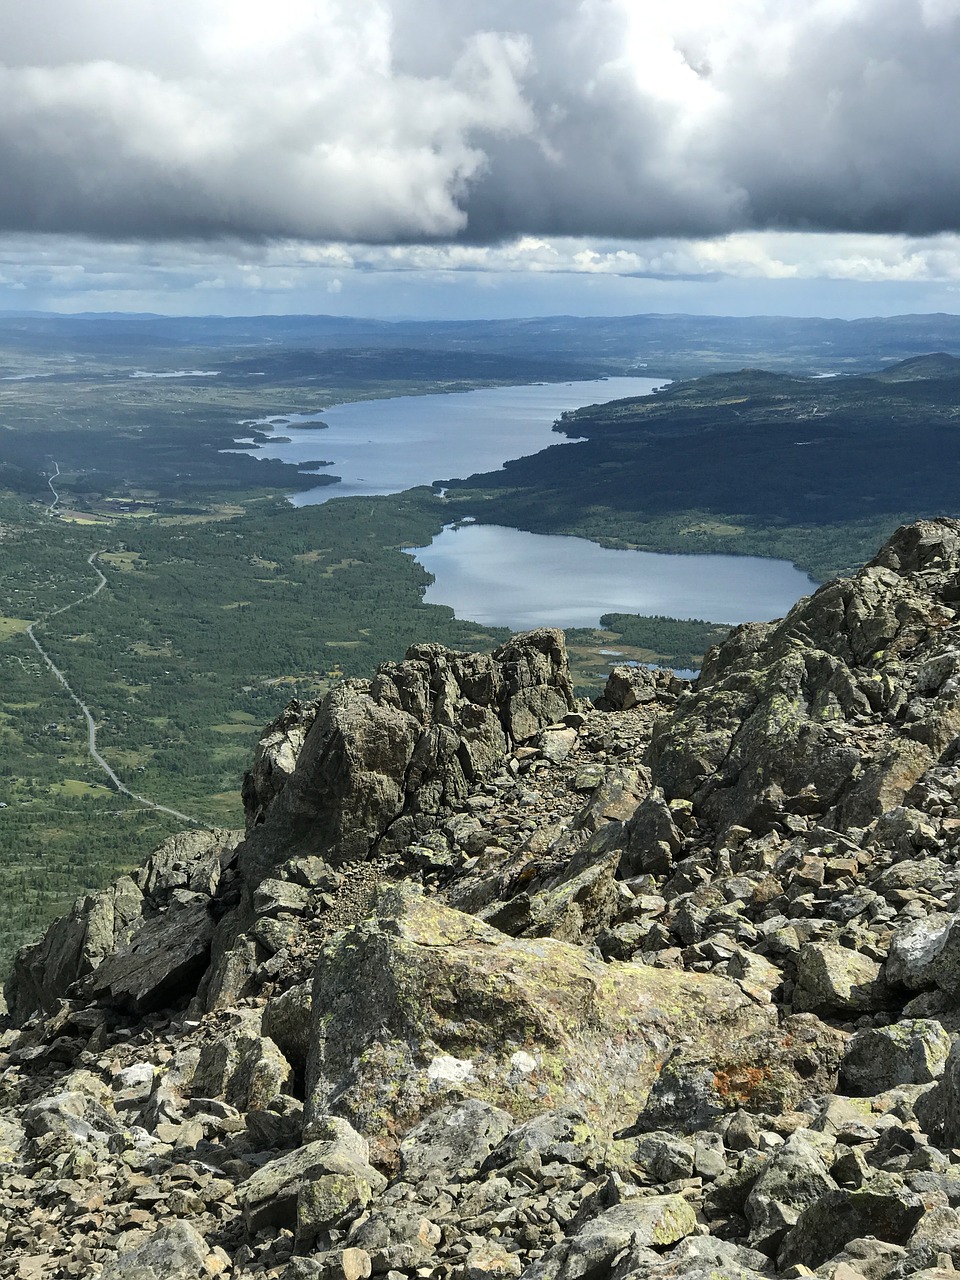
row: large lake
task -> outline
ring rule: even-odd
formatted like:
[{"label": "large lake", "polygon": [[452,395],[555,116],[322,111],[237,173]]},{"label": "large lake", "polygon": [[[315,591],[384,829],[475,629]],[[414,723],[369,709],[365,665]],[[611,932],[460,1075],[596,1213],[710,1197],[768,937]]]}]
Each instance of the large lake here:
[{"label": "large lake", "polygon": [[[333,498],[397,493],[413,487],[500,468],[506,460],[539,452],[549,446],[568,442],[551,428],[563,411],[620,398],[648,395],[663,379],[617,377],[601,380],[483,389],[462,393],[398,397],[338,405],[315,415],[293,415],[246,424],[274,430],[279,438],[247,451],[256,457],[275,458],[292,464],[320,458],[333,463],[326,471],[341,478],[340,482],[296,494],[291,500],[298,506],[325,502]],[[310,429],[307,424],[320,418],[327,429]]]},{"label": "large lake", "polygon": [[[429,547],[411,552],[436,579],[425,595],[428,602],[452,606],[459,617],[518,630],[542,625],[594,627],[605,612],[656,614],[733,624],[782,616],[798,598],[817,586],[788,562],[750,557],[654,554],[606,549],[583,539],[535,535],[498,527],[465,525],[443,531]],[[251,423],[278,436],[247,452],[294,463],[323,458],[332,464],[325,472],[341,477],[341,482],[296,494],[290,500],[301,507],[347,496],[372,496],[500,468],[504,461],[567,442],[551,428],[562,412],[613,399],[647,395],[663,381],[646,378],[610,378],[605,380],[485,389],[463,393],[399,397],[338,405],[315,415],[291,415]],[[327,425],[319,430],[308,425],[319,418]]]},{"label": "large lake", "polygon": [[539,535],[497,526],[469,524],[445,529],[429,546],[409,552],[436,578],[425,594],[426,602],[451,606],[459,618],[516,629],[528,629],[539,626],[594,627],[603,613],[617,612],[701,619],[730,624],[779,618],[801,597],[816,589],[817,584],[786,561],[754,557],[713,555],[670,555],[609,549],[576,537]]}]

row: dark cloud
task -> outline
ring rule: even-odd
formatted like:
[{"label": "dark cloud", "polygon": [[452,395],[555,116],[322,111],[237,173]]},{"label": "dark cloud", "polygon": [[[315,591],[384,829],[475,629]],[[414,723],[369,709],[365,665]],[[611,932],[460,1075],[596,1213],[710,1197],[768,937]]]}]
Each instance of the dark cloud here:
[{"label": "dark cloud", "polygon": [[80,233],[108,238],[284,238],[400,243],[431,239],[491,242],[522,234],[624,237],[710,236],[747,228],[927,233],[960,229],[960,75],[960,0],[664,0],[642,6],[630,0],[154,0],[0,0],[0,230]]}]

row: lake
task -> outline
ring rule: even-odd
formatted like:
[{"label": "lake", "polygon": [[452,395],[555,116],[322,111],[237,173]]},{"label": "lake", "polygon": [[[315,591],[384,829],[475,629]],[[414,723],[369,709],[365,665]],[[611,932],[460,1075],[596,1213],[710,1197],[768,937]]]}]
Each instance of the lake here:
[{"label": "lake", "polygon": [[[650,394],[664,379],[614,377],[602,380],[483,389],[460,393],[399,397],[342,404],[312,415],[288,415],[242,424],[273,430],[280,438],[242,452],[295,464],[317,458],[331,461],[328,471],[342,481],[296,494],[290,500],[297,506],[316,504],[339,497],[390,494],[421,485],[501,468],[506,460],[537,453],[548,446],[569,443],[551,428],[562,412],[605,401]],[[321,418],[327,429],[310,429],[307,424]]]},{"label": "lake", "polygon": [[798,598],[815,590],[818,585],[788,562],[756,557],[713,555],[672,555],[609,549],[576,537],[538,535],[498,526],[467,524],[445,529],[429,546],[408,552],[436,579],[425,594],[426,602],[451,606],[459,618],[521,630],[542,626],[595,627],[602,613],[617,612],[701,619],[733,625],[745,621],[764,621],[784,615]]},{"label": "lake", "polygon": [[[520,630],[542,625],[595,627],[602,613],[620,612],[690,618],[733,624],[782,616],[798,598],[817,586],[788,562],[752,557],[659,554],[611,550],[579,538],[536,535],[511,529],[470,524],[444,530],[429,547],[411,552],[436,579],[425,595],[427,602],[450,605],[461,618]],[[504,461],[568,442],[551,428],[562,412],[598,402],[650,394],[663,380],[612,377],[604,380],[483,389],[462,393],[407,396],[337,405],[314,415],[287,415],[242,424],[272,430],[277,437],[244,452],[294,463],[320,458],[332,460],[328,471],[342,480],[291,496],[298,507],[342,497],[387,494],[502,467]],[[308,425],[319,418],[327,425],[319,430]]]}]

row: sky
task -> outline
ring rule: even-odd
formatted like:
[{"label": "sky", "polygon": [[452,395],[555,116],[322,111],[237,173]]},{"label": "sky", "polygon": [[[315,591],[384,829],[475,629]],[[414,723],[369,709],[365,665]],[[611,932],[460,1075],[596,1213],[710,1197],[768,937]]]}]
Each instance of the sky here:
[{"label": "sky", "polygon": [[960,308],[960,0],[30,0],[0,0],[0,309],[154,311],[172,314],[325,313],[407,318],[670,312],[859,316]]}]

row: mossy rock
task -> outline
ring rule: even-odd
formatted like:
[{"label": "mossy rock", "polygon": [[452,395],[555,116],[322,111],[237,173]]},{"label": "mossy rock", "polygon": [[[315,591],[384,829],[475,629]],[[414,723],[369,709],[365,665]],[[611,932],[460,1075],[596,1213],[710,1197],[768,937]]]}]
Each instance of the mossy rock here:
[{"label": "mossy rock", "polygon": [[503,1108],[520,1120],[555,1107],[578,1106],[598,1133],[608,1135],[636,1117],[662,1064],[678,1044],[702,1054],[718,1053],[732,1042],[772,1031],[775,1018],[769,1007],[756,1005],[734,982],[720,977],[597,960],[579,947],[552,938],[516,939],[406,887],[381,889],[373,918],[329,940],[320,958],[313,993],[312,1047],[308,1064],[308,1112],[336,1110],[380,1146],[381,1158],[389,1158],[399,1137],[425,1114],[457,1097],[474,1097]]}]

